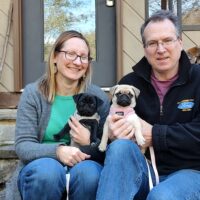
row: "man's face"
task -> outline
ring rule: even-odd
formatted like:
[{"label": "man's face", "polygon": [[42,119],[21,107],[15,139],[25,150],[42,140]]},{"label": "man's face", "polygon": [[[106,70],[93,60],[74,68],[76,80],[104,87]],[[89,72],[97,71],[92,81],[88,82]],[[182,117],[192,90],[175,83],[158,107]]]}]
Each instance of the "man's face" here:
[{"label": "man's face", "polygon": [[150,22],[146,27],[144,31],[145,45],[144,49],[145,55],[145,56],[152,67],[153,70],[155,75],[159,78],[169,79],[170,78],[177,74],[178,70],[179,60],[181,54],[182,46],[182,40],[179,38],[177,38],[176,30],[174,25],[173,24],[170,20],[167,19],[163,21],[154,22]]}]

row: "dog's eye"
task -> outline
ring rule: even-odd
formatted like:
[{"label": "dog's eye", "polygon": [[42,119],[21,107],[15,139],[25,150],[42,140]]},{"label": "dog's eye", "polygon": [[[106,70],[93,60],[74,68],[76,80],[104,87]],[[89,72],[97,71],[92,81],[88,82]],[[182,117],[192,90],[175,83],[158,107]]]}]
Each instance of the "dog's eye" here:
[{"label": "dog's eye", "polygon": [[86,103],[83,102],[79,102],[79,105],[82,106]]},{"label": "dog's eye", "polygon": [[117,92],[119,93],[116,93],[116,95],[118,98],[121,94],[121,92]]},{"label": "dog's eye", "polygon": [[132,98],[133,96],[129,91],[128,96]]}]

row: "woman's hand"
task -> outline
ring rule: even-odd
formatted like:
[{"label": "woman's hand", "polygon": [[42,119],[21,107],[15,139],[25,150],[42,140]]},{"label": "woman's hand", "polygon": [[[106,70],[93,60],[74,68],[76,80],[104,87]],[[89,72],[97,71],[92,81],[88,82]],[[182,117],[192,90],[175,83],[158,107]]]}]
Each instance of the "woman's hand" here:
[{"label": "woman's hand", "polygon": [[75,142],[81,145],[89,145],[90,143],[90,131],[81,124],[76,118],[72,116],[68,122],[71,129],[70,131],[70,135],[74,142]]},{"label": "woman's hand", "polygon": [[64,164],[71,167],[78,163],[82,161],[90,158],[90,155],[84,153],[80,151],[81,150],[75,147],[67,146],[60,145],[60,147],[59,145],[56,151],[57,158]]},{"label": "woman's hand", "polygon": [[109,137],[111,140],[120,139],[132,139],[134,136],[134,129],[132,124],[128,122],[127,121],[124,117],[116,114],[115,114],[111,116],[110,115],[108,120],[109,132]]}]

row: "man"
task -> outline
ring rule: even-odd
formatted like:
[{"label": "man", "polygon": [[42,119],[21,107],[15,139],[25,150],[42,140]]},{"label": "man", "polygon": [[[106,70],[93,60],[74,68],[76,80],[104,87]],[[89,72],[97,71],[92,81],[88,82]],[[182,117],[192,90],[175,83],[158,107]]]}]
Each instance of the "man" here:
[{"label": "man", "polygon": [[[97,195],[97,200],[126,200],[130,199],[145,200],[181,200],[185,199],[196,200],[200,200],[200,86],[200,67],[191,64],[183,48],[182,40],[177,17],[169,11],[160,10],[153,15],[141,26],[141,33],[144,49],[145,56],[133,67],[133,72],[128,74],[119,81],[119,84],[129,84],[138,88],[140,93],[135,110],[141,119],[143,135],[146,141],[144,147],[148,147],[153,146],[160,180],[159,184],[155,185],[155,176],[152,170],[151,164],[149,164],[155,186],[150,192],[148,178],[148,168],[145,159],[138,146],[133,141],[133,136],[131,130],[132,126],[115,114],[110,122],[110,138],[112,142],[108,147],[106,155],[105,164],[100,180]],[[148,150],[145,155],[149,158]]]}]

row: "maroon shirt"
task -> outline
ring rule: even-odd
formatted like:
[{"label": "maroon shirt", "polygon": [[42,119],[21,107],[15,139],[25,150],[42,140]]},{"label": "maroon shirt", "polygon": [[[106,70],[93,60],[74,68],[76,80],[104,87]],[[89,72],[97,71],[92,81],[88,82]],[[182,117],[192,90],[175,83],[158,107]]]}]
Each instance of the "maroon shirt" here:
[{"label": "maroon shirt", "polygon": [[162,105],[163,101],[165,95],[169,89],[172,83],[178,78],[178,74],[177,74],[173,77],[170,79],[166,81],[161,81],[156,78],[153,72],[151,75],[151,82],[155,89],[157,93],[160,100],[160,104]]}]

